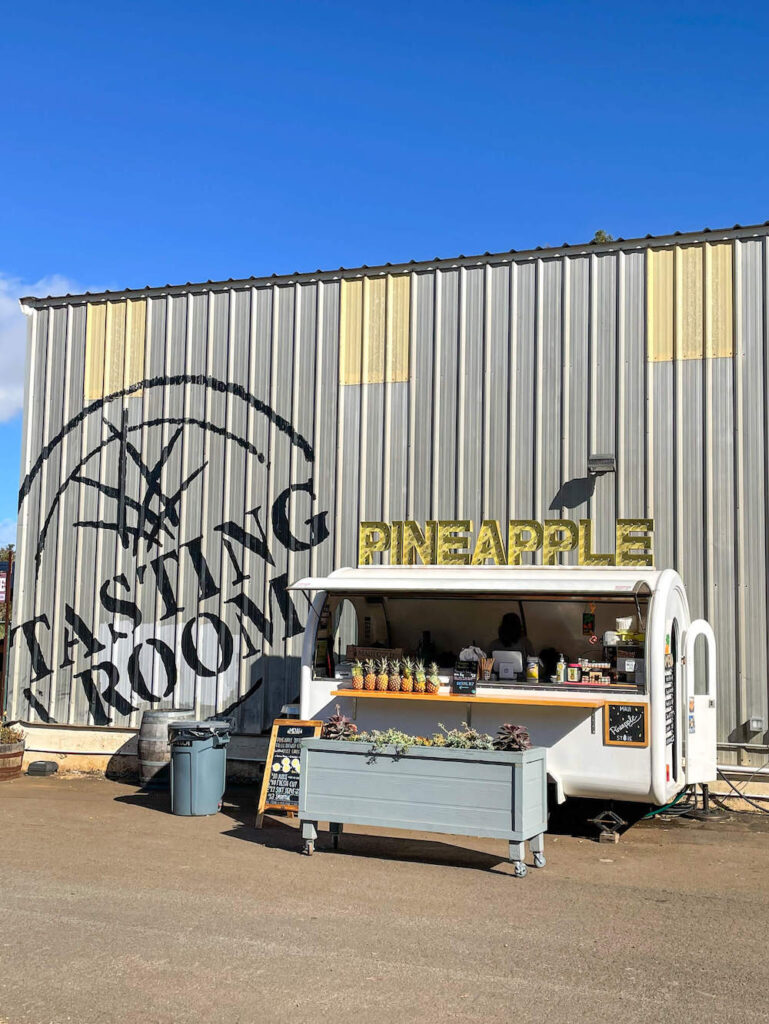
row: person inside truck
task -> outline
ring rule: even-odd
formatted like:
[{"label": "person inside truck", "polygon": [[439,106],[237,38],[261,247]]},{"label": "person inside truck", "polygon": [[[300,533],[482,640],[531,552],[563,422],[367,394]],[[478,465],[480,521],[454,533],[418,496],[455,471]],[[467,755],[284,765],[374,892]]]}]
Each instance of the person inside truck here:
[{"label": "person inside truck", "polygon": [[534,648],[524,632],[521,620],[518,614],[510,612],[503,615],[499,625],[497,637],[489,644],[487,649],[490,655],[492,651],[517,651],[521,653],[523,666],[525,667],[527,658],[534,655]]}]

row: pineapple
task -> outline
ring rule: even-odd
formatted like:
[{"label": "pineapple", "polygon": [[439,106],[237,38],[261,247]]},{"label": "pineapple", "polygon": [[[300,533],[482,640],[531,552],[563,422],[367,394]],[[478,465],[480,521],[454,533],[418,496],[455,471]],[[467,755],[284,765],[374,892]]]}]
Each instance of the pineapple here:
[{"label": "pineapple", "polygon": [[399,663],[397,659],[394,659],[390,664],[390,670],[388,686],[388,690],[391,692],[400,692],[401,686],[401,678],[399,670]]},{"label": "pineapple", "polygon": [[413,689],[415,693],[425,694],[426,690],[426,676],[424,663],[421,661],[416,662],[416,672]]},{"label": "pineapple", "polygon": [[430,666],[430,673],[426,682],[426,691],[430,694],[438,694],[440,687],[440,683],[438,675],[438,668],[437,664],[433,662]]},{"label": "pineapple", "polygon": [[352,673],[352,688],[355,690],[362,690],[364,685],[364,679],[363,666],[359,659],[354,662]]},{"label": "pineapple", "polygon": [[387,660],[383,659],[379,662],[378,669],[378,674],[376,678],[376,690],[381,692],[388,690],[389,676],[388,672],[389,666]]},{"label": "pineapple", "polygon": [[368,659],[365,664],[366,673],[364,679],[364,689],[368,691],[374,691],[376,688],[377,677],[376,672],[376,666],[373,659]]},{"label": "pineapple", "polygon": [[405,658],[402,664],[401,687],[401,692],[407,693],[411,693],[414,687],[413,672],[413,663],[409,658]]}]

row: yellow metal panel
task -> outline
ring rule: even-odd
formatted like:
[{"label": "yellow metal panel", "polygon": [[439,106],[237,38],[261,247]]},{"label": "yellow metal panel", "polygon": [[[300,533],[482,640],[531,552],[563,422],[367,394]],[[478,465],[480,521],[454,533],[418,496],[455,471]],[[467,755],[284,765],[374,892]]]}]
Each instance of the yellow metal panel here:
[{"label": "yellow metal panel", "polygon": [[340,341],[339,378],[341,384],[361,384],[363,286],[363,280],[342,280],[340,299]]},{"label": "yellow metal panel", "polygon": [[391,382],[409,381],[410,301],[410,275],[390,276],[388,278],[387,319],[387,340],[386,381]]},{"label": "yellow metal panel", "polygon": [[123,389],[125,350],[126,308],[127,302],[107,302],[104,374],[104,394],[107,395]]},{"label": "yellow metal panel", "polygon": [[384,381],[385,354],[385,333],[387,298],[386,281],[384,277],[364,279],[363,304],[363,352],[362,379],[364,383],[380,383]]},{"label": "yellow metal panel", "polygon": [[647,292],[648,358],[652,361],[729,357],[733,354],[733,248],[731,242],[683,246],[662,250],[647,250]]},{"label": "yellow metal panel", "polygon": [[87,305],[86,322],[84,391],[84,400],[90,400],[101,398],[103,394],[105,339],[106,307],[104,303]]},{"label": "yellow metal panel", "polygon": [[[129,300],[127,305],[124,377],[124,387],[130,387],[143,379],[146,329],[146,299]],[[141,391],[135,391],[133,395],[139,395]]]},{"label": "yellow metal panel", "polygon": [[340,323],[340,384],[352,384],[409,381],[410,316],[410,275],[389,275],[341,282]]},{"label": "yellow metal panel", "polygon": [[647,251],[647,314],[648,358],[652,361],[670,361],[673,357],[673,304],[674,254],[672,249],[651,250]]},{"label": "yellow metal panel", "polygon": [[705,248],[706,300],[705,353],[707,357],[731,357],[733,353],[733,251],[732,242],[707,244]]},{"label": "yellow metal panel", "polygon": [[676,312],[676,358],[689,359],[699,359],[703,357],[703,251],[701,245],[696,246],[676,247],[676,285],[675,290]]}]

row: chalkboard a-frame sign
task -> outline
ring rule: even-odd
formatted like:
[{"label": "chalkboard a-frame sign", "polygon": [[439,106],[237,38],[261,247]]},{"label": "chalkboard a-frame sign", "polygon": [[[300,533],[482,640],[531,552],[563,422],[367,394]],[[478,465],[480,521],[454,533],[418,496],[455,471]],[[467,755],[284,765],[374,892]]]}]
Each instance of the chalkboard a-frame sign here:
[{"label": "chalkboard a-frame sign", "polygon": [[607,702],[605,706],[604,721],[604,744],[609,745],[629,747],[648,747],[648,704],[631,704]]},{"label": "chalkboard a-frame sign", "polygon": [[261,828],[265,810],[298,810],[300,774],[301,739],[319,736],[324,722],[317,720],[279,719],[274,721],[271,733],[256,818],[256,827]]}]

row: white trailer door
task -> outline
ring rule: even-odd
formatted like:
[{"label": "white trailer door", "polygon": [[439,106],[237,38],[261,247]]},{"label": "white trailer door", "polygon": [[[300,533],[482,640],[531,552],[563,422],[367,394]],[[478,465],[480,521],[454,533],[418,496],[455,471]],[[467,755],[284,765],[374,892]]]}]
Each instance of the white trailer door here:
[{"label": "white trailer door", "polygon": [[715,639],[712,628],[705,620],[699,619],[693,622],[686,631],[684,638],[684,689],[686,705],[682,723],[686,763],[685,776],[687,784],[712,782],[716,777],[717,752],[716,747],[716,674]]}]

